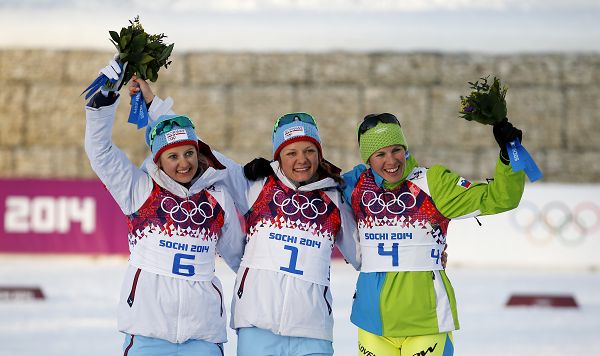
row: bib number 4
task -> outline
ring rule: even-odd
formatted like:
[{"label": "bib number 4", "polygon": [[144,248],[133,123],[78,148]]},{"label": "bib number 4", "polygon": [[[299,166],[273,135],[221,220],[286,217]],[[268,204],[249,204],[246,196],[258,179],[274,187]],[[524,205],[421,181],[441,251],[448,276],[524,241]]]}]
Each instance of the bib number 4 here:
[{"label": "bib number 4", "polygon": [[[385,248],[385,243],[378,243],[378,255],[383,256],[390,256],[392,259],[392,266],[397,267],[399,264],[399,243],[392,243],[391,249],[387,250]],[[430,257],[434,259],[436,264],[440,264],[439,263],[441,256],[440,250],[435,248],[431,250]]]}]

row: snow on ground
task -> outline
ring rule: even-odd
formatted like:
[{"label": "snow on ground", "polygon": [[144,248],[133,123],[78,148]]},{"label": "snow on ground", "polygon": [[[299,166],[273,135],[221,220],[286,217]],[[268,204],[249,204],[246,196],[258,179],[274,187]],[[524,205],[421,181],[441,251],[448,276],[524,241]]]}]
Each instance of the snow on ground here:
[{"label": "snow on ground", "polygon": [[[479,269],[450,266],[448,272],[457,294],[461,330],[454,333],[456,354],[465,356],[524,355],[600,355],[600,273],[587,271],[535,271],[520,269]],[[0,255],[0,286],[40,286],[46,296],[46,300],[0,300],[0,356],[47,356],[80,355],[92,356],[119,355],[123,337],[116,329],[116,306],[122,277],[125,271],[126,261],[124,257],[46,256],[41,255]],[[335,334],[334,346],[336,355],[356,355],[356,328],[348,321],[356,272],[342,261],[336,260],[332,267],[332,291],[334,296]],[[512,293],[549,294],[570,294],[576,298],[580,308],[516,307],[508,308],[504,305]],[[226,298],[231,299],[235,275],[220,261],[217,266],[218,274],[223,282]],[[226,345],[226,355],[235,355],[235,334],[230,330],[229,341]]]}]

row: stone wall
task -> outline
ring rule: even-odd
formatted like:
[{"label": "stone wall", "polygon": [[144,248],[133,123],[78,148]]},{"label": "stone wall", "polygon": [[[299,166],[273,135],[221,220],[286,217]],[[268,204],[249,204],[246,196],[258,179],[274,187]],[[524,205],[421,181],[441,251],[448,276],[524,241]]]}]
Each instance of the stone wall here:
[{"label": "stone wall", "polygon": [[[278,116],[288,111],[308,111],[317,118],[324,143],[324,156],[346,170],[359,162],[355,126],[367,112],[394,112],[401,120],[412,152],[423,165],[441,163],[465,176],[478,181],[492,174],[498,150],[490,127],[468,122],[458,117],[459,96],[469,93],[467,82],[489,74],[499,76],[509,88],[507,102],[511,121],[524,131],[524,143],[543,171],[547,182],[600,182],[600,54],[556,54],[488,55],[464,53],[235,53],[191,52],[174,55],[170,69],[161,71],[159,82],[152,84],[158,96],[175,98],[175,110],[193,117],[200,136],[215,148],[243,163],[258,155],[271,157],[271,127]],[[83,149],[85,100],[79,95],[113,54],[94,51],[0,50],[0,177],[42,177],[65,178],[94,177]],[[114,140],[138,165],[147,153],[142,132],[126,122],[129,107],[128,98],[123,97],[114,131]]]}]

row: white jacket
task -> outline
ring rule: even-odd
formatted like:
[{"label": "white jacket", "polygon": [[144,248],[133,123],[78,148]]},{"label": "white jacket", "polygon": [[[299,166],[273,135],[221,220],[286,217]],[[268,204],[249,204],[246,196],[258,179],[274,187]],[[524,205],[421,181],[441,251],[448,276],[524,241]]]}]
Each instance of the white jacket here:
[{"label": "white jacket", "polygon": [[[130,334],[159,338],[175,343],[182,343],[190,339],[200,339],[215,343],[226,342],[226,317],[221,283],[216,276],[210,281],[197,281],[175,278],[142,270],[129,264],[123,283],[118,308],[118,327],[120,331]],[[225,221],[216,245],[216,249],[230,267],[236,272],[239,267],[244,246],[244,237],[233,201],[222,184],[226,174],[225,170],[207,169],[193,184],[189,190],[173,180],[157,167],[151,159],[146,159],[141,168],[136,167],[119,148],[114,145],[111,135],[117,107],[119,103],[119,98],[113,105],[97,108],[86,107],[86,119],[85,149],[93,169],[111,194],[125,215],[136,213],[149,197],[155,183],[177,196],[183,198],[188,197],[210,187],[210,193],[224,210]],[[135,303],[127,304],[133,287],[135,290]],[[135,248],[135,244],[130,244],[131,253]]]},{"label": "white jacket", "polygon": [[[333,304],[330,290],[327,286],[310,282],[285,274],[267,270],[242,267],[237,274],[231,310],[232,315],[230,324],[233,329],[253,326],[269,330],[278,335],[333,340]],[[335,239],[335,243],[346,259],[356,269],[360,269],[360,255],[355,221],[349,205],[342,202],[341,192],[337,188],[337,183],[330,178],[325,179],[297,188],[304,191],[323,190],[338,207],[341,219],[341,228]],[[236,164],[217,153],[217,159],[227,167],[229,184],[235,187],[247,187],[244,196],[240,196],[241,189],[236,189],[235,201],[240,202],[240,206],[252,207],[262,189],[266,179],[254,182],[247,181],[243,174],[243,167]],[[296,189],[293,184],[285,177],[279,168],[278,162],[273,162],[272,166],[279,180],[288,187]],[[240,288],[243,279],[243,289]]]}]

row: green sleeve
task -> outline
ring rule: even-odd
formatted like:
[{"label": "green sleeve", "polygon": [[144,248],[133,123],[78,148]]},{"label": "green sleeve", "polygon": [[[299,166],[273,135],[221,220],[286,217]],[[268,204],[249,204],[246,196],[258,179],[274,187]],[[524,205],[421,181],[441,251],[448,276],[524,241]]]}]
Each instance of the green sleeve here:
[{"label": "green sleeve", "polygon": [[520,201],[523,193],[525,181],[525,175],[523,171],[513,172],[510,165],[505,165],[498,159],[493,180],[488,183],[473,183],[467,188],[459,185],[459,181],[462,177],[442,166],[438,165],[429,168],[427,172],[427,179],[431,197],[438,210],[447,218],[456,218],[468,216],[489,215],[504,212],[516,208]]}]

